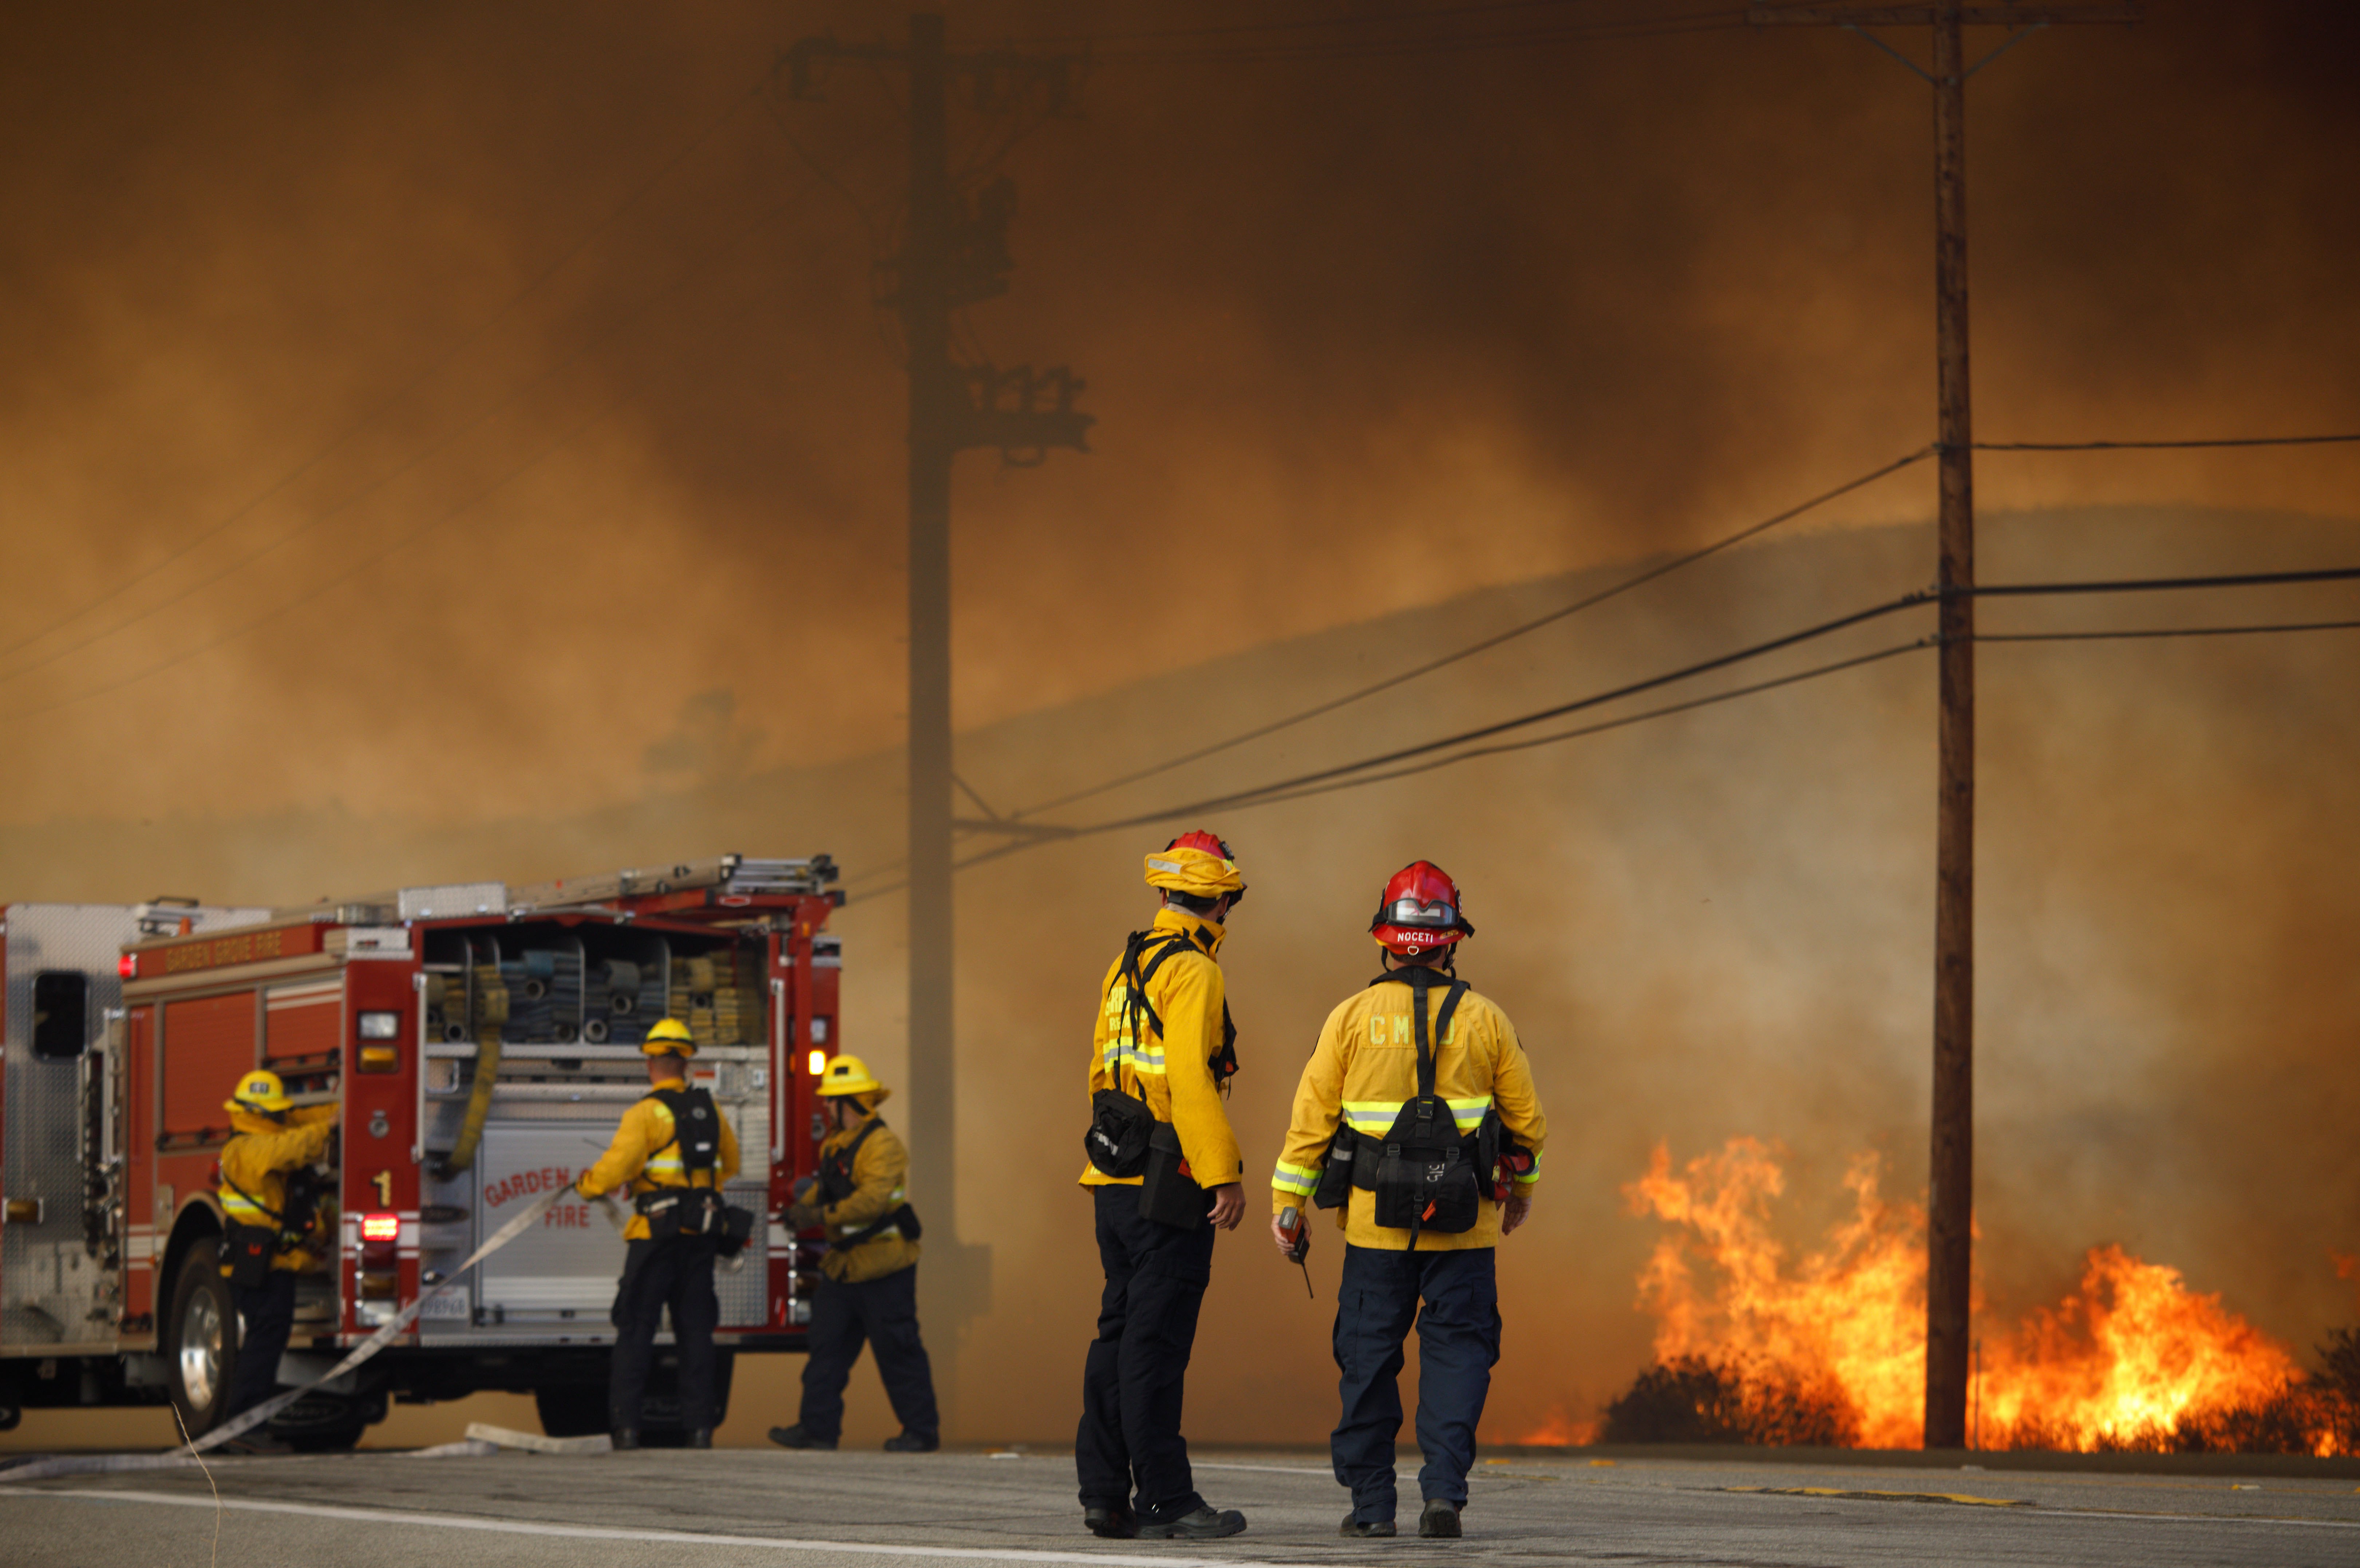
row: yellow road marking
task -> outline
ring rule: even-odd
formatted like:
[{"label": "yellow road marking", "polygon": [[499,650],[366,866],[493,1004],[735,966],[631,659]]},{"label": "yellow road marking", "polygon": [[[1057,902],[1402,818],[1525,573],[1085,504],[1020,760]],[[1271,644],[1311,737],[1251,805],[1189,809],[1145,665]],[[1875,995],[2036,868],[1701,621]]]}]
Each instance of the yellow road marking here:
[{"label": "yellow road marking", "polygon": [[1731,1486],[1723,1489],[1731,1492],[1772,1495],[1784,1495],[1864,1500],[1927,1502],[2005,1508],[2034,1507],[2028,1499],[2004,1499],[1961,1494],[1885,1491],[1818,1487]]}]

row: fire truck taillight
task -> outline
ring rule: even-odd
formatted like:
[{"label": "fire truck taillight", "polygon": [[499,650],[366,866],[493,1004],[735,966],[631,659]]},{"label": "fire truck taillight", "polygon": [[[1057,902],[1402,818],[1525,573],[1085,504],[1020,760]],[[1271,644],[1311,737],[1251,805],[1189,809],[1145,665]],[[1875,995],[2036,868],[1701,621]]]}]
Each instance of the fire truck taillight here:
[{"label": "fire truck taillight", "polygon": [[822,1050],[813,1049],[808,1056],[808,1070],[813,1077],[821,1076],[825,1071],[826,1060],[825,1055]]},{"label": "fire truck taillight", "polygon": [[361,1242],[356,1296],[365,1321],[379,1321],[378,1315],[387,1310],[369,1305],[395,1300],[399,1294],[399,1276],[396,1265],[396,1252],[400,1228],[400,1216],[395,1212],[379,1212],[363,1214],[361,1221]]},{"label": "fire truck taillight", "polygon": [[399,1047],[390,1042],[399,1037],[399,1014],[393,1011],[364,1011],[357,1017],[357,1034],[362,1042],[357,1052],[357,1069],[363,1072],[388,1073],[399,1070]]},{"label": "fire truck taillight", "polygon": [[137,979],[138,970],[137,954],[125,953],[120,956],[118,961],[118,976],[124,980]]}]

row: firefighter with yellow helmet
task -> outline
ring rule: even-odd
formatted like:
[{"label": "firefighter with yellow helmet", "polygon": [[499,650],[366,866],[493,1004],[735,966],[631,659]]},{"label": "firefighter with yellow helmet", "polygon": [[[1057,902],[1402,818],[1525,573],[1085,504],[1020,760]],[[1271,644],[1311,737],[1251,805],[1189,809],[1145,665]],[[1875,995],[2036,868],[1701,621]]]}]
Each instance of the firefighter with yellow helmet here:
[{"label": "firefighter with yellow helmet", "polygon": [[675,1018],[657,1022],[642,1042],[651,1090],[625,1113],[608,1149],[577,1181],[578,1190],[592,1198],[628,1185],[636,1211],[623,1232],[628,1253],[610,1318],[617,1331],[609,1383],[610,1423],[617,1450],[640,1446],[641,1406],[653,1354],[653,1338],[669,1309],[678,1360],[681,1421],[690,1448],[709,1448],[716,1419],[714,1333],[720,1315],[714,1283],[716,1261],[727,1223],[719,1189],[739,1170],[739,1151],[733,1131],[707,1091],[687,1083],[687,1062],[696,1049],[692,1031]]},{"label": "firefighter with yellow helmet", "polygon": [[1346,1245],[1333,1337],[1343,1410],[1330,1439],[1334,1475],[1354,1498],[1340,1532],[1350,1539],[1395,1535],[1394,1445],[1403,1413],[1397,1385],[1404,1339],[1415,1321],[1421,1349],[1416,1434],[1425,1460],[1419,1535],[1455,1539],[1501,1332],[1494,1264],[1496,1245],[1528,1215],[1546,1126],[1526,1056],[1504,1012],[1455,974],[1456,946],[1472,934],[1457,885],[1440,868],[1421,860],[1395,874],[1385,886],[1370,930],[1384,952],[1383,972],[1332,1010],[1298,1084],[1287,1138],[1273,1179],[1273,1235],[1282,1254],[1299,1262],[1308,1241],[1299,1217],[1306,1203],[1338,1210]]},{"label": "firefighter with yellow helmet", "polygon": [[828,1063],[816,1090],[826,1104],[829,1131],[820,1148],[818,1174],[803,1186],[784,1219],[792,1231],[824,1228],[828,1244],[812,1307],[799,1420],[792,1426],[770,1429],[770,1440],[786,1448],[834,1450],[841,1437],[845,1388],[864,1341],[869,1344],[901,1431],[882,1445],[890,1453],[927,1453],[939,1449],[939,1419],[928,1356],[920,1333],[915,1294],[920,1228],[906,1197],[908,1151],[877,1111],[890,1092],[858,1057],[839,1054]]},{"label": "firefighter with yellow helmet", "polygon": [[1103,1538],[1206,1539],[1234,1535],[1247,1527],[1241,1512],[1212,1509],[1196,1491],[1180,1425],[1185,1381],[1217,1231],[1235,1228],[1243,1213],[1241,1154],[1224,1111],[1227,1080],[1238,1068],[1223,975],[1217,959],[1229,914],[1246,890],[1231,850],[1212,833],[1188,832],[1145,858],[1145,882],[1162,896],[1153,926],[1131,935],[1101,984],[1088,1077],[1093,1109],[1081,1181],[1093,1194],[1096,1241],[1105,1279],[1097,1335],[1087,1352],[1076,1456],[1086,1528]]},{"label": "firefighter with yellow helmet", "polygon": [[[235,1132],[219,1156],[221,1201],[228,1223],[220,1266],[244,1328],[235,1353],[234,1376],[223,1410],[224,1420],[264,1401],[276,1387],[278,1366],[291,1333],[298,1276],[322,1266],[311,1249],[314,1213],[304,1175],[327,1154],[340,1109],[335,1102],[293,1106],[278,1074],[258,1069],[242,1075],[225,1105]],[[225,1445],[234,1452],[281,1452],[285,1446],[258,1431]]]}]

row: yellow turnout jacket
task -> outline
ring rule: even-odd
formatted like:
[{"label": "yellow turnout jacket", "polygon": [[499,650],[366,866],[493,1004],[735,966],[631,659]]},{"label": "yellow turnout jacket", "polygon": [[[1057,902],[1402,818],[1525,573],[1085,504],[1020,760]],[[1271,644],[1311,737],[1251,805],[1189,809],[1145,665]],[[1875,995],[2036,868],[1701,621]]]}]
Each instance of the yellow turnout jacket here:
[{"label": "yellow turnout jacket", "polygon": [[[718,1187],[735,1176],[740,1168],[740,1153],[727,1117],[716,1109],[719,1145],[716,1165],[708,1172],[687,1171],[670,1110],[652,1094],[654,1090],[686,1090],[688,1084],[674,1078],[653,1085],[650,1095],[632,1104],[624,1113],[613,1140],[596,1163],[577,1179],[578,1190],[591,1198],[624,1186],[633,1196],[661,1188]],[[650,1232],[646,1218],[634,1212],[621,1234],[626,1241],[649,1239]]]},{"label": "yellow turnout jacket", "polygon": [[[1185,936],[1192,947],[1165,959],[1147,983],[1148,999],[1164,1029],[1160,1036],[1139,1017],[1145,1038],[1135,1037],[1120,958],[1110,965],[1103,983],[1088,1076],[1088,1090],[1119,1089],[1143,1100],[1156,1119],[1175,1125],[1190,1177],[1207,1190],[1241,1180],[1244,1163],[1210,1065],[1223,1048],[1224,980],[1216,957],[1224,935],[1221,926],[1169,907],[1157,913],[1152,930]],[[1087,1164],[1079,1179],[1083,1185],[1140,1184],[1142,1177],[1110,1178]]]},{"label": "yellow turnout jacket", "polygon": [[[235,1132],[218,1157],[224,1179],[219,1195],[228,1218],[235,1223],[279,1228],[286,1207],[286,1174],[317,1162],[326,1150],[339,1114],[339,1105],[332,1103],[290,1109],[283,1123],[240,1110],[231,1113]],[[299,1273],[311,1272],[319,1263],[308,1249],[298,1246],[274,1253],[271,1269]],[[232,1269],[225,1262],[220,1271],[226,1277]]]},{"label": "yellow turnout jacket", "polygon": [[[1273,1174],[1273,1213],[1289,1207],[1306,1210],[1338,1127],[1345,1123],[1371,1137],[1382,1137],[1419,1091],[1411,986],[1385,982],[1358,992],[1331,1011],[1297,1089],[1286,1141]],[[1496,1106],[1505,1128],[1533,1155],[1534,1167],[1515,1180],[1518,1195],[1528,1196],[1537,1179],[1546,1125],[1527,1061],[1513,1025],[1495,1003],[1470,989],[1460,999],[1448,1034],[1432,1045],[1436,1060],[1436,1096],[1448,1102],[1462,1135],[1477,1129],[1484,1111]],[[1338,1214],[1350,1245],[1393,1250],[1408,1247],[1410,1232],[1374,1223],[1374,1192],[1356,1187]],[[1419,1251],[1496,1246],[1500,1237],[1499,1203],[1484,1200],[1476,1226],[1456,1235],[1420,1232]],[[1427,993],[1429,1038],[1449,988],[1439,977]]]},{"label": "yellow turnout jacket", "polygon": [[[832,1244],[868,1226],[906,1201],[907,1149],[890,1128],[880,1122],[874,1111],[850,1129],[831,1134],[820,1147],[823,1160],[849,1145],[869,1124],[878,1124],[853,1156],[851,1173],[856,1190],[841,1201],[823,1207],[825,1234]],[[869,1240],[845,1250],[832,1249],[822,1257],[821,1269],[829,1278],[849,1284],[882,1277],[915,1265],[921,1253],[919,1241],[904,1236],[897,1226],[888,1226]]]}]

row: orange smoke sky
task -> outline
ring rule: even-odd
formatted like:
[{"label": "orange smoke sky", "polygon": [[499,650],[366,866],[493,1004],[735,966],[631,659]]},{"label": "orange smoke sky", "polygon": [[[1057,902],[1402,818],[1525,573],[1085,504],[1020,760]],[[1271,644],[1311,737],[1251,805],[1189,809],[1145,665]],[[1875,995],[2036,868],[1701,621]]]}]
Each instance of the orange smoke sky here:
[{"label": "orange smoke sky", "polygon": [[[44,764],[0,783],[0,820],[257,809],[332,797],[359,815],[482,816],[628,802],[704,776],[854,755],[897,740],[901,703],[901,378],[869,270],[890,241],[901,147],[890,97],[867,71],[842,71],[816,104],[749,93],[783,43],[825,26],[860,38],[901,25],[872,5],[248,7],[235,24],[180,6],[21,5],[13,12],[0,149],[19,223],[0,301],[0,716],[38,722]],[[1855,38],[1813,28],[1736,32],[1413,58],[1186,65],[1109,60],[1087,77],[1078,115],[1035,128],[1004,164],[1021,188],[1011,293],[970,313],[977,349],[1000,361],[1069,362],[1088,379],[1096,455],[1010,474],[978,453],[962,464],[956,546],[958,716],[968,729],[1248,645],[1706,537],[1922,444],[1931,432],[1928,119],[1922,84]],[[2356,110],[2331,61],[2349,57],[2350,18],[2292,4],[2220,10],[2163,0],[2138,28],[2055,28],[1976,79],[1971,121],[1978,426],[1989,437],[2243,433],[2360,425]],[[1987,459],[1981,491],[1994,508],[2136,499],[2344,510],[2355,473],[2348,455]],[[1261,6],[1000,5],[961,8],[957,39],[1264,18]],[[1863,493],[1821,522],[1920,516],[1931,482],[1922,472]],[[170,770],[115,766],[107,742],[134,729]],[[126,586],[253,501],[212,542]]]}]

